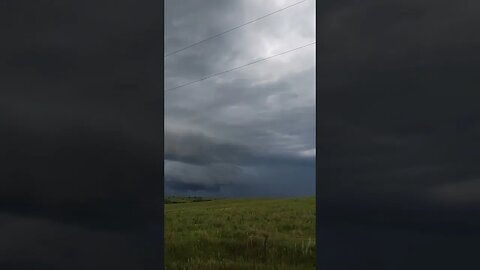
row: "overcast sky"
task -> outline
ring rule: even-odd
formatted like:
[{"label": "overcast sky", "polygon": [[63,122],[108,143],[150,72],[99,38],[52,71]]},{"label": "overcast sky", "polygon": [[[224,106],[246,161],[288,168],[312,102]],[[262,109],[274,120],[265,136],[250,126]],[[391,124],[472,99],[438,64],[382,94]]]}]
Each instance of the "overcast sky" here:
[{"label": "overcast sky", "polygon": [[[315,188],[315,45],[308,47],[238,70],[185,87],[170,91],[165,94],[165,180],[166,194],[191,194],[220,196],[301,195],[314,195]],[[212,74],[304,45],[315,41],[315,1],[307,1],[244,27],[165,58],[165,88],[169,89]],[[165,2],[165,54],[171,52],[261,16],[297,2],[289,0],[263,1],[182,0]]]}]

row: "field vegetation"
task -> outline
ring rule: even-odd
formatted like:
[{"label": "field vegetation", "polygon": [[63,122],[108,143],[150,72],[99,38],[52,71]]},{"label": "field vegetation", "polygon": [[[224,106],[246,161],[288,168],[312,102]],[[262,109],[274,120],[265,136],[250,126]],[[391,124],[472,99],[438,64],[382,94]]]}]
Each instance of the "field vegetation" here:
[{"label": "field vegetation", "polygon": [[216,199],[210,200],[197,197],[184,198],[176,197],[167,197],[165,203],[165,270],[187,269],[204,270],[276,269],[315,269],[315,255],[316,251],[315,234],[315,198],[261,199]]}]

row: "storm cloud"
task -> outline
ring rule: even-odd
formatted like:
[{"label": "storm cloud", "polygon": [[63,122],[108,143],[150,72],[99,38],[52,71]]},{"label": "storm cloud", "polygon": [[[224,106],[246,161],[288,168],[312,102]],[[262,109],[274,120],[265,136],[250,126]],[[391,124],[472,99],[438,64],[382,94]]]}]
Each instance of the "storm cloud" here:
[{"label": "storm cloud", "polygon": [[[165,173],[167,194],[185,194],[194,192],[212,196],[278,196],[313,195],[315,186],[314,162],[315,158],[315,48],[311,46],[304,49],[194,84],[165,92]],[[308,1],[257,22],[165,58],[165,88],[169,89],[212,74],[315,41],[315,1]],[[286,1],[165,1],[165,54],[169,53],[243,23],[294,3]]]},{"label": "storm cloud", "polygon": [[474,228],[480,226],[480,211],[478,181],[480,173],[478,163],[480,124],[480,111],[476,104],[480,96],[477,72],[480,40],[476,34],[479,22],[480,4],[472,1],[390,1],[327,1],[318,7],[319,35],[318,51],[321,61],[317,61],[318,104],[317,139],[319,237],[324,245],[319,254],[323,269],[347,269],[367,267],[371,269],[475,269],[479,266],[471,250],[480,237]]}]

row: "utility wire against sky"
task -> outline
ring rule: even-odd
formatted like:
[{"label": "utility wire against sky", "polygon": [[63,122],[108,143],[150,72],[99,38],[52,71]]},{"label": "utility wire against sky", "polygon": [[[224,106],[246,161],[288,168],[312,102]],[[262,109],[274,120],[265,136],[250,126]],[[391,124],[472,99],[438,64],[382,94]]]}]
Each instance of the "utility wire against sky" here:
[{"label": "utility wire against sky", "polygon": [[306,47],[312,45],[316,43],[316,41],[315,41],[305,45],[276,54],[271,56],[254,61],[237,67],[233,68],[220,72],[204,77],[198,80],[192,81],[172,88],[166,89],[165,92],[171,91],[177,89],[188,86],[189,85],[217,76],[236,70],[240,69],[244,67],[258,63],[272,58],[292,52]]},{"label": "utility wire against sky", "polygon": [[304,1],[297,2],[288,6],[265,15],[255,19],[242,24],[217,34],[192,44],[177,50],[169,53],[164,56],[164,58],[166,58],[170,56],[190,48],[204,42],[215,38],[232,31],[247,25],[258,21],[262,19],[282,11],[297,5],[304,2],[309,1],[307,0],[302,0]]}]

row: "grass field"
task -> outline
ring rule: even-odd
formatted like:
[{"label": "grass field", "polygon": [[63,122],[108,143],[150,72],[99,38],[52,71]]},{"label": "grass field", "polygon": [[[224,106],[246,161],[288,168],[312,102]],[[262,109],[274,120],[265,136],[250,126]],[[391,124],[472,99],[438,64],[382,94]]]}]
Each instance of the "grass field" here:
[{"label": "grass field", "polygon": [[194,270],[210,269],[214,270],[224,269],[228,270],[251,269],[315,269],[315,256],[316,252],[315,233],[315,197],[306,198],[272,199],[225,199],[205,201],[194,199],[169,198],[165,207],[165,270],[184,269]]}]

